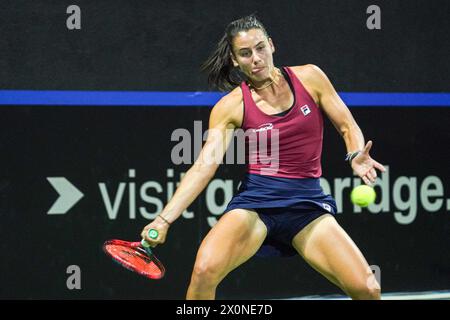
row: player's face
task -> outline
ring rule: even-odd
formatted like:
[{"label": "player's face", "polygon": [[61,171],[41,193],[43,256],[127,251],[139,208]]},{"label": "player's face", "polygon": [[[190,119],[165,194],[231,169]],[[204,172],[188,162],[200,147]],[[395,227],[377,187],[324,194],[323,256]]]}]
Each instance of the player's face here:
[{"label": "player's face", "polygon": [[247,77],[256,82],[268,79],[274,67],[273,64],[273,53],[275,50],[271,39],[266,36],[262,30],[258,29],[251,29],[251,30],[239,32],[234,38],[232,44],[233,50],[232,59],[235,67],[239,67],[241,71],[247,75]]}]

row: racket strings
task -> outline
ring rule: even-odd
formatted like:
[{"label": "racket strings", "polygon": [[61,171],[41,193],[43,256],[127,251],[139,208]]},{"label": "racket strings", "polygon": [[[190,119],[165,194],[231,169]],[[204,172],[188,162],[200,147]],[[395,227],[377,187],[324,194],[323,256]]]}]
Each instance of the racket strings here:
[{"label": "racket strings", "polygon": [[159,261],[155,258],[151,258],[146,254],[144,249],[138,247],[136,248],[131,247],[117,244],[110,244],[105,247],[106,251],[118,262],[124,266],[134,271],[147,276],[151,278],[161,278],[164,273],[164,268]]}]

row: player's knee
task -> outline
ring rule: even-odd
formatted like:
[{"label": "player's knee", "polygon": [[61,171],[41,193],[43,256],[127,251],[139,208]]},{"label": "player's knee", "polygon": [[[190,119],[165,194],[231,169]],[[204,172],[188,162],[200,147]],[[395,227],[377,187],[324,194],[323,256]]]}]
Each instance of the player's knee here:
[{"label": "player's knee", "polygon": [[194,267],[192,277],[192,281],[197,283],[210,284],[215,284],[219,282],[221,277],[217,267],[216,267],[211,263],[204,261],[206,262],[197,262]]},{"label": "player's knee", "polygon": [[349,290],[353,299],[372,300],[379,300],[381,297],[381,288],[379,284],[374,277],[373,279],[369,279],[365,281],[363,280],[362,280],[357,283]]},{"label": "player's knee", "polygon": [[371,289],[372,291],[372,295],[373,299],[378,300],[382,299],[381,298],[381,287],[379,286],[373,289]]},{"label": "player's knee", "polygon": [[365,295],[363,296],[367,297],[364,299],[373,300],[380,300],[381,298],[381,288],[378,286],[374,287],[370,286],[369,285],[365,291]]},{"label": "player's knee", "polygon": [[377,300],[381,299],[381,287],[375,276],[372,274],[371,274],[368,281],[367,280],[367,285],[369,293],[369,295],[371,298],[372,299]]}]

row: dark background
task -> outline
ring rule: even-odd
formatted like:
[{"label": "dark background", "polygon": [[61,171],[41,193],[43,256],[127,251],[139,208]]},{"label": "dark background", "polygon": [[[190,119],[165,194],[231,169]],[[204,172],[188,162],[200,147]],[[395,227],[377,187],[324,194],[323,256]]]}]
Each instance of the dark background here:
[{"label": "dark background", "polygon": [[[403,1],[399,0],[379,1],[350,0],[254,1],[78,1],[14,1],[1,1],[0,87],[4,89],[111,90],[189,91],[207,90],[205,78],[199,72],[199,67],[221,37],[228,23],[247,14],[256,12],[265,25],[276,46],[275,62],[279,65],[297,65],[311,63],[318,65],[330,76],[338,91],[394,91],[448,91],[450,62],[448,58],[450,23],[448,17],[450,6],[449,1]],[[66,7],[75,3],[81,8],[81,30],[69,31],[66,27]],[[381,30],[368,30],[366,8],[374,3],[381,8]]]},{"label": "dark background", "polygon": [[[208,56],[229,22],[255,11],[266,26],[276,45],[275,65],[316,64],[325,71],[339,92],[449,92],[449,1],[244,1],[76,1],[2,1],[0,5],[0,89],[65,90],[207,91],[206,76],[199,72],[199,66]],[[163,201],[167,183],[166,170],[173,167],[176,177],[190,167],[171,164],[170,152],[175,143],[170,141],[170,134],[177,128],[193,129],[193,121],[202,121],[206,130],[210,107],[152,107],[0,106],[0,232],[1,236],[0,297],[16,299],[184,299],[197,248],[209,229],[207,218],[212,216],[205,204],[205,192],[188,209],[196,213],[193,219],[180,218],[171,228],[168,241],[156,251],[168,270],[166,277],[159,281],[148,281],[113,264],[101,251],[103,241],[110,238],[136,239],[147,220],[138,214],[135,220],[128,217],[128,185],[116,220],[109,220],[97,184],[104,182],[113,197],[120,182],[135,182],[137,191],[142,183],[154,179],[163,185]],[[445,203],[439,212],[430,213],[422,208],[418,191],[417,218],[412,223],[401,226],[394,218],[395,205],[390,201],[391,211],[374,214],[365,209],[358,214],[350,204],[347,189],[344,193],[344,212],[336,217],[363,252],[369,263],[380,266],[383,292],[441,290],[450,288],[450,264],[447,247],[450,232],[449,211]],[[389,167],[391,194],[393,181],[401,176],[417,177],[418,190],[424,177],[435,175],[444,183],[444,199],[448,198],[449,158],[448,154],[450,109],[423,107],[412,108],[378,107],[350,109],[367,138],[374,140],[373,157]],[[340,292],[297,257],[286,259],[252,259],[225,279],[218,289],[218,298],[233,299],[287,298],[308,295]],[[330,183],[336,178],[352,177],[351,170],[342,160],[345,150],[343,141],[326,119],[323,160],[323,175]],[[85,195],[66,215],[47,215],[48,211],[58,196],[46,177],[65,177]],[[81,30],[66,29],[66,8],[72,3],[81,7]],[[366,8],[373,3],[381,7],[381,30],[368,30]],[[67,290],[68,265],[78,265],[81,269],[81,290]],[[241,166],[223,165],[215,178],[233,179],[235,187],[243,171]],[[136,169],[136,179],[127,177],[130,168]],[[135,205],[153,209],[138,198]]]}]

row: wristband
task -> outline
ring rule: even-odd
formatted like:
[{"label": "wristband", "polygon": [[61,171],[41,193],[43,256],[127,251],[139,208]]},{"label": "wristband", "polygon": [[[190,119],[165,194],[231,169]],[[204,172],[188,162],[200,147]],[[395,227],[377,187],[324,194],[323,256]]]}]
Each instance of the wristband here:
[{"label": "wristband", "polygon": [[358,156],[359,155],[361,151],[358,150],[358,151],[351,152],[347,153],[345,160],[345,161],[349,161],[350,165],[352,161],[356,156]]}]

